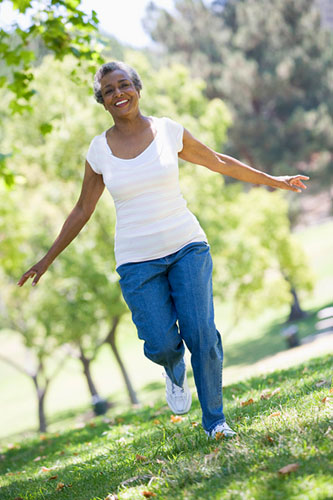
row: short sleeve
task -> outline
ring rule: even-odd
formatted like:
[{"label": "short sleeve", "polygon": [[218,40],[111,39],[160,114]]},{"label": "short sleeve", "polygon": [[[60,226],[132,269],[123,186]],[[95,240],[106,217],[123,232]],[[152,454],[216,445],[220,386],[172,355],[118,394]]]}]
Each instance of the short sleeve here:
[{"label": "short sleeve", "polygon": [[184,127],[180,124],[179,123],[174,121],[169,118],[165,118],[169,137],[171,138],[173,142],[178,153],[183,149],[183,141]]},{"label": "short sleeve", "polygon": [[98,167],[98,164],[95,144],[96,140],[95,142],[95,137],[91,142],[87,153],[86,158],[91,167],[95,173],[100,174],[102,173]]}]

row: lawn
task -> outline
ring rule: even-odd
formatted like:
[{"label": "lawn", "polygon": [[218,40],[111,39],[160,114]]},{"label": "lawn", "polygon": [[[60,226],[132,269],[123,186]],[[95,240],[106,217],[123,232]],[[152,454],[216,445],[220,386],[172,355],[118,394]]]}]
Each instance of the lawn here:
[{"label": "lawn", "polygon": [[137,409],[92,419],[74,428],[65,427],[57,432],[8,444],[0,451],[0,500],[51,500],[56,499],[85,500],[158,498],[163,499],[235,499],[327,500],[333,498],[332,465],[332,409],[333,391],[331,387],[332,356],[325,356],[291,368],[229,385],[224,390],[225,410],[228,421],[237,432],[237,437],[231,440],[208,440],[201,427],[199,406],[196,397],[190,413],[179,420],[172,418],[161,394],[153,404]]}]

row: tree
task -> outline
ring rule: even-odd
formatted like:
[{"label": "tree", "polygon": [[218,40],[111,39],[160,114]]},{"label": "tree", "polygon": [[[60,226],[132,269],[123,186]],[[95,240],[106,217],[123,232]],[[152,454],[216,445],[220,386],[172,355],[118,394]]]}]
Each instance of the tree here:
[{"label": "tree", "polygon": [[332,190],[333,182],[332,158],[333,136],[333,108],[332,89],[333,61],[332,57],[333,33],[322,28],[318,7],[315,0],[300,0],[267,2],[263,0],[216,0],[209,5],[201,0],[177,0],[173,14],[151,4],[147,12],[146,28],[154,40],[170,54],[172,59],[185,61],[190,67],[193,75],[202,77],[207,83],[206,92],[209,98],[222,98],[232,112],[233,122],[228,135],[227,152],[242,159],[251,165],[275,175],[288,174],[296,171],[312,173],[312,193],[316,183],[319,188]]},{"label": "tree", "polygon": [[[71,54],[77,58],[79,66],[81,60],[90,61],[86,68],[90,75],[94,70],[96,64],[103,61],[100,54],[102,46],[96,39],[98,19],[94,9],[89,16],[80,9],[81,0],[48,0],[41,2],[34,2],[30,0],[11,0],[12,7],[21,14],[26,14],[26,21],[30,20],[27,27],[22,28],[16,20],[9,28],[4,26],[0,28],[0,48],[2,56],[0,67],[0,87],[5,87],[13,94],[8,104],[9,110],[13,113],[21,113],[26,110],[33,111],[29,101],[36,91],[32,86],[34,77],[33,67],[38,62],[38,58],[46,53],[52,53],[57,59],[62,60],[66,55]],[[12,153],[0,153],[0,175],[9,187],[14,184],[14,173],[7,167],[6,160]],[[50,127],[49,123],[45,123],[42,133],[47,132]],[[72,71],[73,78],[77,77],[75,66]]]}]

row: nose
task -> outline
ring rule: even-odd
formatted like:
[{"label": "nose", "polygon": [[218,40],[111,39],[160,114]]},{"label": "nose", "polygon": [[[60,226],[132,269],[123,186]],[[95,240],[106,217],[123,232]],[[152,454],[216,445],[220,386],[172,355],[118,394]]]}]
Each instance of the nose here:
[{"label": "nose", "polygon": [[113,93],[114,95],[115,96],[122,95],[123,92],[118,88],[115,88]]}]

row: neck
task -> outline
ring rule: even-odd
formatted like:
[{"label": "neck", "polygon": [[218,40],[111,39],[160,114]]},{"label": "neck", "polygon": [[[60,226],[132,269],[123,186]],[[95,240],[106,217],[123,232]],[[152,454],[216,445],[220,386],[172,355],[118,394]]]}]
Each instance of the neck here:
[{"label": "neck", "polygon": [[119,133],[123,135],[130,135],[138,131],[144,127],[147,126],[147,122],[149,122],[148,118],[142,115],[139,110],[135,116],[119,117],[113,117],[114,121],[114,129]]}]

